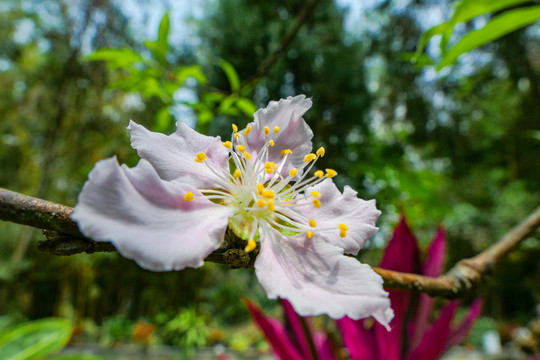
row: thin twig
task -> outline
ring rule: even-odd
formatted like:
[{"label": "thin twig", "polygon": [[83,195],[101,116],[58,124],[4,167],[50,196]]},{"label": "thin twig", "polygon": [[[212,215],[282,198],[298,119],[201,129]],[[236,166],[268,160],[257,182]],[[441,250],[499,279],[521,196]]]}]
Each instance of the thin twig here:
[{"label": "thin twig", "polygon": [[[527,218],[511,230],[496,243],[484,251],[472,258],[462,260],[445,274],[436,278],[408,273],[404,273],[378,268],[372,268],[385,280],[385,287],[423,292],[433,296],[441,296],[451,298],[460,297],[475,290],[502,260],[525,239],[532,235],[540,225],[540,206]],[[73,208],[28,196],[0,188],[0,220],[21,224],[43,229],[48,239],[37,244],[39,249],[58,255],[71,255],[84,252],[89,253],[108,251],[114,251],[114,247],[108,242],[96,242],[83,236],[78,229],[77,224],[70,218]],[[252,268],[259,249],[249,253],[244,253],[245,242],[234,235],[232,231],[228,231],[221,247],[208,256],[205,260],[227,265],[233,268]]]}]

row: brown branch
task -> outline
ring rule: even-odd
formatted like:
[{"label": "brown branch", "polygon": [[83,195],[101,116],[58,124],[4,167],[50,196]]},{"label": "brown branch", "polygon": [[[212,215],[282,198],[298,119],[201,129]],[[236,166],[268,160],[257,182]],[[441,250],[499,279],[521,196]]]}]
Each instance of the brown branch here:
[{"label": "brown branch", "polygon": [[255,85],[265,76],[296,37],[301,28],[309,18],[313,12],[313,11],[320,0],[311,0],[306,2],[304,6],[299,13],[293,25],[270,54],[261,62],[253,76],[246,80],[240,92],[242,92],[247,89],[251,89]]},{"label": "brown branch", "polygon": [[[451,298],[460,297],[477,289],[480,284],[506,256],[511,251],[517,247],[519,243],[530,236],[540,225],[540,206],[531,215],[501,238],[498,242],[474,257],[460,261],[444,275],[435,278],[415,274],[398,272],[379,268],[373,268],[385,280],[385,287],[423,292],[433,296],[441,296]],[[108,251],[114,251],[114,247],[108,242],[96,242],[83,236],[78,229],[77,225],[70,217],[73,209],[66,206],[35,198],[0,188],[0,220],[7,221],[43,229],[48,240],[42,241],[38,244],[38,249],[58,255],[71,255],[84,252],[89,253]],[[232,231],[228,231],[221,247],[208,256],[205,260],[227,265],[233,268],[252,268],[259,248],[249,254],[244,252],[245,241],[235,236]]]}]

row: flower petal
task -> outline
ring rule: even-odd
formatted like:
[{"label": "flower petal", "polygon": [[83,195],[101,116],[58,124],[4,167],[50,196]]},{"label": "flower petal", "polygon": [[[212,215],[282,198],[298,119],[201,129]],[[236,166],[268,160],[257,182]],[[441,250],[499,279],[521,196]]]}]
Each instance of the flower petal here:
[{"label": "flower petal", "polygon": [[228,161],[229,153],[222,145],[220,137],[213,137],[200,134],[183,122],[176,122],[177,128],[176,132],[168,136],[163,134],[150,131],[131,120],[128,127],[131,131],[131,144],[140,157],[149,161],[163,180],[188,183],[198,188],[215,187],[218,181],[216,176],[204,163],[195,162],[196,153],[203,152],[208,156],[208,160],[214,163],[218,169],[222,169],[224,176],[228,176],[229,168]]},{"label": "flower petal", "polygon": [[[305,192],[308,199],[312,198],[308,196],[312,191],[316,191],[321,194],[320,201],[322,205],[319,209],[312,206],[299,207],[297,211],[309,219],[315,219],[318,228],[335,228],[335,232],[325,232],[324,235],[330,242],[344,249],[344,253],[356,255],[368,239],[372,237],[379,229],[375,226],[377,219],[382,212],[376,209],[375,200],[364,200],[357,197],[357,192],[348,186],[345,186],[343,195],[335,185],[331,179],[327,179],[316,186],[308,188]],[[339,224],[346,224],[349,229],[345,238],[341,238],[338,226]]]},{"label": "flower petal", "polygon": [[[284,176],[288,175],[290,169],[300,167],[303,163],[304,156],[310,152],[312,148],[311,140],[314,134],[301,116],[312,106],[312,101],[303,95],[297,96],[279,100],[279,102],[271,101],[266,108],[257,110],[254,115],[254,122],[247,124],[253,128],[248,135],[242,135],[239,141],[244,144],[252,155],[257,155],[259,151],[270,138],[274,139],[275,146],[268,148],[268,161],[272,161],[279,165],[284,156],[280,152],[285,149],[289,149],[293,151],[288,157],[281,172]],[[270,132],[268,136],[264,132],[265,125],[269,128]],[[275,134],[273,130],[276,126],[280,128],[279,133]]]},{"label": "flower petal", "polygon": [[[153,271],[178,270],[188,267],[197,267],[202,266],[204,258],[219,246],[223,239],[229,217],[234,210],[211,202],[203,197],[193,186],[163,181],[149,162],[142,159],[135,168],[120,167],[115,157],[98,162],[90,173],[89,178],[79,196],[79,200],[71,217],[78,223],[83,234],[96,241],[111,241],[122,255],[135,261],[142,267]],[[195,197],[192,201],[183,200],[186,192],[192,192]]]},{"label": "flower petal", "polygon": [[387,293],[382,288],[382,278],[373,271],[368,265],[362,264],[355,259],[343,255],[343,249],[331,244],[319,234],[310,239],[303,235],[288,237],[261,222],[261,249],[254,264],[257,277],[270,298],[280,297],[289,300],[298,314],[302,316],[313,316],[326,314],[335,319],[347,316],[356,319],[373,316],[382,324],[387,325],[393,315]]}]

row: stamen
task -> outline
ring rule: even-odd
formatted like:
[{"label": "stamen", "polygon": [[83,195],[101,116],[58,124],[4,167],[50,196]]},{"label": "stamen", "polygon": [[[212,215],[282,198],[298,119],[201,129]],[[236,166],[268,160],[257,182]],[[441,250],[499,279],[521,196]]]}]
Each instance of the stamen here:
[{"label": "stamen", "polygon": [[318,177],[319,178],[323,178],[324,174],[325,173],[321,170],[317,170],[316,172],[315,170],[314,176]]},{"label": "stamen", "polygon": [[315,198],[312,202],[313,202],[314,207],[319,208],[320,208],[321,204],[320,200],[319,200]]},{"label": "stamen", "polygon": [[260,183],[257,183],[257,193],[262,196],[262,195],[265,190],[264,186]]},{"label": "stamen", "polygon": [[251,125],[248,125],[244,131],[244,134],[247,135],[251,132]]},{"label": "stamen", "polygon": [[308,154],[304,157],[303,162],[307,162],[312,161],[316,159],[316,155],[312,153],[311,153],[309,154]]},{"label": "stamen", "polygon": [[269,143],[269,145],[273,147],[275,144],[274,140],[270,140]]},{"label": "stamen", "polygon": [[274,211],[275,209],[275,205],[274,200],[269,200],[267,203],[267,209],[271,211]]},{"label": "stamen", "polygon": [[245,152],[245,146],[243,145],[237,145],[236,149],[238,149],[236,150],[242,153]]},{"label": "stamen", "polygon": [[240,169],[237,168],[234,172],[233,176],[237,179],[241,177],[242,173],[240,170]]},{"label": "stamen", "polygon": [[283,149],[285,150],[281,150],[281,154],[285,155],[290,154],[292,154],[292,150],[290,149]]},{"label": "stamen", "polygon": [[270,131],[269,127],[268,126],[264,126],[264,131],[266,135],[268,135]]},{"label": "stamen", "polygon": [[294,178],[297,174],[298,170],[296,168],[292,168],[289,172],[289,175]]},{"label": "stamen", "polygon": [[321,157],[324,157],[325,153],[325,149],[322,147],[321,147],[317,150],[316,154]]},{"label": "stamen", "polygon": [[268,175],[269,175],[273,174],[274,170],[275,169],[270,168],[266,168],[265,171]]},{"label": "stamen", "polygon": [[223,146],[229,149],[232,149],[232,143],[229,141],[225,141],[223,144]]},{"label": "stamen", "polygon": [[274,192],[271,190],[264,190],[262,194],[263,197],[267,199],[273,199],[275,196]]},{"label": "stamen", "polygon": [[310,239],[313,237],[314,233],[314,232],[309,231],[307,232],[306,233],[306,234],[309,240]]},{"label": "stamen", "polygon": [[314,219],[310,219],[309,222],[309,226],[312,227],[316,227],[316,221]]},{"label": "stamen", "polygon": [[345,231],[349,230],[348,226],[344,224],[339,224],[338,227],[340,231]]},{"label": "stamen", "polygon": [[257,201],[257,205],[259,208],[263,208],[266,204],[266,202],[262,199],[260,199]]},{"label": "stamen", "polygon": [[207,155],[204,153],[202,152],[198,152],[196,156],[195,161],[201,163],[206,159],[207,159]]},{"label": "stamen", "polygon": [[322,196],[320,192],[316,191],[312,191],[310,195],[316,198],[320,198]]},{"label": "stamen", "polygon": [[246,160],[250,160],[251,158],[250,152],[249,154],[246,150],[244,153],[243,151],[243,154],[246,159]]},{"label": "stamen", "polygon": [[192,201],[194,198],[194,194],[191,192],[186,192],[184,196],[184,200],[188,201]]},{"label": "stamen", "polygon": [[234,133],[237,133],[238,132],[238,128],[236,124],[232,124],[232,128]]},{"label": "stamen", "polygon": [[275,131],[273,132],[277,134],[278,132],[279,134],[280,128],[278,126],[275,126],[273,130]]},{"label": "stamen", "polygon": [[250,239],[247,244],[245,248],[244,247],[244,251],[248,253],[252,251],[256,248],[257,245],[255,241],[256,240]]},{"label": "stamen", "polygon": [[337,174],[337,172],[335,170],[331,169],[325,169],[326,171],[326,177],[331,178],[335,177]]}]

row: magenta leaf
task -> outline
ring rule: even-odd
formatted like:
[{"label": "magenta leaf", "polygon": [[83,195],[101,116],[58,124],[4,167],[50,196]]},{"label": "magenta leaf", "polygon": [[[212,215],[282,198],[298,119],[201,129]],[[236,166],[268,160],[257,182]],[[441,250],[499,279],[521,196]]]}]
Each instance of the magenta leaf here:
[{"label": "magenta leaf", "polygon": [[342,337],[344,345],[347,349],[352,360],[379,359],[380,358],[374,338],[373,328],[369,329],[365,329],[364,324],[364,320],[355,321],[347,317],[345,317],[336,321],[337,325]]},{"label": "magenta leaf", "polygon": [[[311,333],[310,329],[303,330],[302,321],[305,321],[307,326],[307,319],[302,319],[295,311],[290,302],[285,299],[281,300],[284,312],[286,323],[291,330],[295,345],[298,347],[304,358],[309,359],[311,358],[311,354],[308,341],[309,341],[305,336],[310,336],[311,338]],[[306,331],[308,332],[306,335]]]},{"label": "magenta leaf", "polygon": [[277,357],[282,360],[305,360],[305,358],[298,353],[282,324],[278,321],[271,318],[267,318],[265,314],[256,306],[252,302],[247,299],[243,299],[245,304],[252,317],[253,320],[264,334],[266,338],[271,345]]},{"label": "magenta leaf", "polygon": [[459,344],[466,339],[474,323],[481,313],[483,304],[483,299],[477,298],[471,305],[467,314],[463,321],[453,330],[446,344],[445,351],[454,346]]}]

